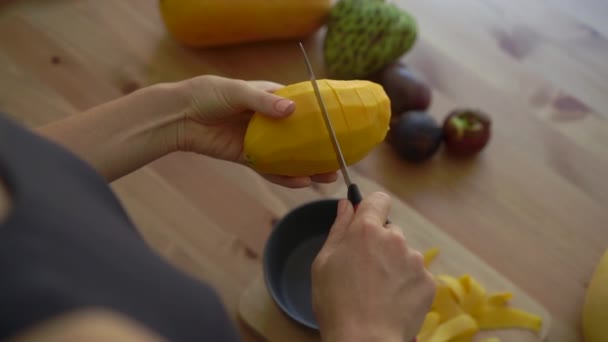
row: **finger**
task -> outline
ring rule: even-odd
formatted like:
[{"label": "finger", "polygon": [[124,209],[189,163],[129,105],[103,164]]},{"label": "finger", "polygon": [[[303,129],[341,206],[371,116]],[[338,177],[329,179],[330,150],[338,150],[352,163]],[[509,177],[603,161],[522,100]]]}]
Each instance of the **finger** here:
[{"label": "finger", "polygon": [[383,235],[390,241],[397,242],[404,245],[404,247],[407,243],[407,241],[405,235],[403,231],[399,226],[392,224],[388,224],[384,227],[386,228]]},{"label": "finger", "polygon": [[292,188],[301,188],[310,186],[312,182],[309,177],[292,177],[276,175],[266,174],[261,175],[267,180],[271,182],[285,187]]},{"label": "finger", "polygon": [[267,92],[274,92],[279,89],[284,87],[284,85],[275,82],[262,80],[251,80],[247,82],[252,86],[256,88],[258,88]]},{"label": "finger", "polygon": [[407,240],[405,235],[402,229],[398,226],[394,224],[387,224],[386,227],[386,235],[385,235],[393,244],[397,244],[398,247],[403,251],[407,251]]},{"label": "finger", "polygon": [[295,102],[287,98],[279,96],[255,87],[246,82],[235,81],[228,87],[223,90],[228,92],[224,95],[228,100],[232,107],[240,111],[251,110],[273,117],[284,117],[291,114],[295,109]]},{"label": "finger", "polygon": [[334,182],[338,179],[338,175],[337,172],[330,172],[332,173],[327,173],[319,174],[311,176],[311,180],[315,182],[322,183],[330,183]]},{"label": "finger", "polygon": [[354,209],[351,203],[346,199],[341,199],[338,203],[337,208],[336,217],[332,226],[325,244],[329,248],[333,247],[342,240],[344,236],[347,232],[352,220],[354,212]]},{"label": "finger", "polygon": [[391,223],[387,224],[385,226],[387,230],[392,231],[400,235],[406,236],[405,235],[402,230],[398,225]]},{"label": "finger", "polygon": [[424,255],[421,251],[414,249],[410,249],[408,250],[409,254],[409,263],[412,269],[417,272],[421,272],[425,270],[426,268],[424,264]]},{"label": "finger", "polygon": [[363,199],[359,204],[356,215],[358,220],[362,220],[369,223],[370,221],[380,227],[385,225],[391,206],[390,198],[385,192],[374,192]]}]

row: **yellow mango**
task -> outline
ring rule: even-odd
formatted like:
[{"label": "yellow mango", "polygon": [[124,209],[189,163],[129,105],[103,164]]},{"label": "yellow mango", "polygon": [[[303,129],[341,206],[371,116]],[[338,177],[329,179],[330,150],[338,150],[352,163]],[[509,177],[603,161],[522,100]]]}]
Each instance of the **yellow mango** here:
[{"label": "yellow mango", "polygon": [[[437,288],[430,312],[426,316],[423,326],[417,337],[419,342],[441,341],[452,342],[468,342],[473,341],[478,331],[511,328],[527,329],[539,333],[542,327],[542,317],[510,306],[508,302],[512,299],[513,293],[505,291],[488,294],[484,286],[469,274],[464,274],[459,277],[443,274],[435,275]],[[608,281],[608,250],[594,275],[588,294],[584,318],[588,331],[588,336],[594,336],[593,341],[608,341],[604,336],[606,332],[602,324],[606,317],[604,308],[608,299],[605,285]],[[428,249],[424,254],[427,268],[439,252],[439,248]],[[483,341],[491,342],[500,341],[496,338],[489,338]]]},{"label": "yellow mango", "polygon": [[465,296],[466,290],[463,286],[462,282],[458,279],[452,276],[444,274],[436,275],[436,278],[448,287],[454,298],[458,303],[462,303],[463,299]]},{"label": "yellow mango", "polygon": [[486,301],[489,305],[498,306],[503,306],[507,304],[512,299],[513,295],[511,292],[499,292],[488,296],[487,300]]},{"label": "yellow mango", "polygon": [[477,331],[473,331],[468,333],[462,334],[449,340],[449,342],[473,342],[476,334],[477,334]]},{"label": "yellow mango", "polygon": [[432,248],[424,252],[424,264],[427,269],[430,265],[432,263],[439,253],[439,248],[435,247]]},{"label": "yellow mango", "polygon": [[474,314],[478,310],[485,304],[486,298],[486,291],[480,283],[469,275],[468,274],[460,277],[460,282],[465,290],[465,294],[462,300],[461,305],[464,311],[470,314]]},{"label": "yellow mango", "polygon": [[608,322],[608,250],[606,250],[595,268],[586,291],[583,304],[582,317],[582,331],[586,342],[603,342],[608,341],[608,327],[606,323]]},{"label": "yellow mango", "polygon": [[477,323],[469,314],[460,314],[440,324],[429,339],[428,342],[445,342],[464,335],[467,336],[471,336],[479,330]]},{"label": "yellow mango", "polygon": [[440,318],[440,322],[442,323],[452,318],[460,315],[464,313],[463,309],[459,305],[456,298],[454,298],[453,294],[448,286],[442,284],[438,284],[436,288],[436,293],[432,305],[432,310],[437,312]]},{"label": "yellow mango", "polygon": [[477,312],[474,316],[480,328],[484,330],[491,329],[514,328],[522,328],[531,330],[535,332],[540,332],[542,325],[542,318],[538,316],[520,309],[504,306],[500,307],[496,306],[486,305]]},{"label": "yellow mango", "polygon": [[440,317],[438,313],[433,311],[431,311],[426,314],[425,319],[417,335],[417,342],[426,342],[430,337],[438,326],[440,321]]},{"label": "yellow mango", "polygon": [[[286,118],[272,118],[260,113],[255,113],[248,125],[244,140],[243,153],[247,164],[258,173],[291,176],[308,176],[316,174],[337,171],[340,167],[313,88],[309,80],[288,85],[274,92],[278,95],[295,101],[296,110]],[[367,80],[338,80],[322,79],[317,81],[321,95],[347,165],[355,163],[364,158],[373,148],[384,140],[389,129],[390,113],[390,100],[381,85]]]}]

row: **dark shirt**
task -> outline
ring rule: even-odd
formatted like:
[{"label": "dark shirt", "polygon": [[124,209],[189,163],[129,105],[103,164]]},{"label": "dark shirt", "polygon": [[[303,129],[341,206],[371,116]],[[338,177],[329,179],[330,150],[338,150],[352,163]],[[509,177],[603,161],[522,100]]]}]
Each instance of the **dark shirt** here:
[{"label": "dark shirt", "polygon": [[237,341],[238,335],[218,296],[210,287],[171,265],[151,248],[142,238],[106,181],[87,164],[65,149],[31,132],[0,112],[0,177],[4,179],[13,200],[7,217],[0,222],[0,340],[7,338],[37,323],[77,309],[100,307],[123,313],[171,341]]}]

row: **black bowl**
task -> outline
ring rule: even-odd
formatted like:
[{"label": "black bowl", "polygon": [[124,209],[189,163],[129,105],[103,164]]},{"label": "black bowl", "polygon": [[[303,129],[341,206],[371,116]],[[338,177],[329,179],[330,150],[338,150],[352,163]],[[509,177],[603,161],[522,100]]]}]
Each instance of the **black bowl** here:
[{"label": "black bowl", "polygon": [[297,322],[311,329],[318,330],[318,325],[312,309],[311,284],[311,265],[326,239],[329,231],[335,221],[338,199],[325,199],[307,203],[293,209],[276,224],[266,244],[263,259],[263,268],[266,286],[273,300],[285,314]]}]

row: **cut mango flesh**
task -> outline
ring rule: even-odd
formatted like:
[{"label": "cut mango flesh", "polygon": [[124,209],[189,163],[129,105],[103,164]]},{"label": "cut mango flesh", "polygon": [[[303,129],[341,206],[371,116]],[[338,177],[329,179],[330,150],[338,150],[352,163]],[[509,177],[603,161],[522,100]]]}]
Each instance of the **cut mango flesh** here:
[{"label": "cut mango flesh", "polygon": [[426,316],[421,328],[418,334],[418,341],[416,342],[421,342],[429,337],[435,330],[439,325],[439,314],[436,312],[429,312]]},{"label": "cut mango flesh", "polygon": [[455,297],[455,300],[461,302],[465,296],[465,290],[460,281],[456,278],[445,274],[441,274],[436,276],[436,278],[445,284],[450,291]]},{"label": "cut mango flesh", "polygon": [[501,307],[486,305],[475,317],[481,329],[495,329],[515,327],[524,328],[539,332],[541,328],[542,322],[541,317],[531,314],[519,309],[505,306]]},{"label": "cut mango flesh", "polygon": [[[303,81],[286,86],[277,90],[275,94],[295,101],[295,112],[284,118],[272,118],[262,113],[255,113],[249,122],[243,142],[243,155],[246,162],[251,168],[261,173],[291,176],[305,176],[336,171],[340,169],[334,148],[312,85],[310,81]],[[381,85],[367,80],[333,80],[323,79],[318,81],[319,91],[347,165],[350,165],[364,158],[373,148],[384,140],[389,129],[390,113],[390,100]]]},{"label": "cut mango flesh", "polygon": [[429,267],[432,262],[437,256],[439,253],[439,248],[435,247],[433,247],[425,252],[424,255],[424,261],[425,267]]},{"label": "cut mango flesh", "polygon": [[454,338],[464,335],[475,333],[479,330],[478,326],[474,318],[469,315],[465,314],[461,314],[446,321],[440,324],[428,340],[430,342],[443,342],[450,341]]},{"label": "cut mango flesh", "polygon": [[462,300],[461,304],[464,310],[470,314],[473,314],[477,312],[482,308],[485,303],[486,292],[484,288],[474,279],[468,275],[464,275],[461,279],[462,284],[465,289],[465,294]]},{"label": "cut mango flesh", "polygon": [[[542,317],[508,305],[513,296],[511,292],[497,292],[488,294],[485,288],[474,278],[468,274],[464,274],[459,277],[443,274],[435,275],[437,287],[433,303],[417,336],[418,342],[472,342],[478,331],[483,330],[515,328],[526,329],[536,332],[540,332],[542,325]],[[426,268],[439,252],[438,248],[433,248],[424,252]],[[496,337],[483,340],[489,342],[500,342]]]},{"label": "cut mango flesh", "polygon": [[488,304],[492,305],[499,306],[507,304],[509,300],[511,300],[513,296],[512,293],[506,292],[502,292],[500,293],[496,293],[489,296],[488,296],[487,300],[486,300]]},{"label": "cut mango flesh", "polygon": [[464,313],[462,308],[453,297],[448,287],[439,285],[437,288],[436,292],[432,306],[433,311],[439,314],[440,322],[444,322],[452,318],[460,315]]},{"label": "cut mango flesh", "polygon": [[593,272],[590,276],[589,285],[585,294],[582,311],[582,329],[584,341],[589,342],[603,342],[608,341],[608,257],[608,248],[599,260]]},{"label": "cut mango flesh", "polygon": [[477,329],[476,331],[469,333],[462,334],[449,340],[449,342],[473,342],[474,337],[477,332]]}]

